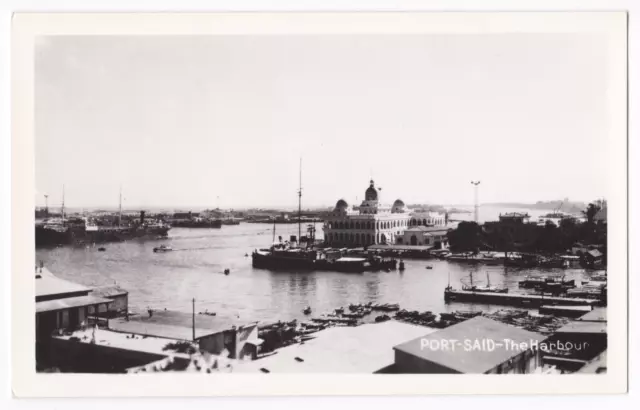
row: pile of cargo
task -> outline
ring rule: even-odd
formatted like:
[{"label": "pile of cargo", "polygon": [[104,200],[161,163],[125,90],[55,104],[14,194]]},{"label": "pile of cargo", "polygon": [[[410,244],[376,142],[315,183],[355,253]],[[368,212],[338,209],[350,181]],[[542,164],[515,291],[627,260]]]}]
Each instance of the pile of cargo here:
[{"label": "pile of cargo", "polygon": [[421,312],[417,311],[410,311],[403,309],[398,311],[394,317],[394,319],[418,325],[427,326],[432,326],[438,317],[430,311]]},{"label": "pile of cargo", "polygon": [[545,335],[549,335],[553,333],[559,328],[570,322],[570,318],[552,316],[530,315],[528,311],[524,310],[510,310],[500,310],[490,314],[486,314],[485,317],[524,329],[530,331],[540,333]]}]

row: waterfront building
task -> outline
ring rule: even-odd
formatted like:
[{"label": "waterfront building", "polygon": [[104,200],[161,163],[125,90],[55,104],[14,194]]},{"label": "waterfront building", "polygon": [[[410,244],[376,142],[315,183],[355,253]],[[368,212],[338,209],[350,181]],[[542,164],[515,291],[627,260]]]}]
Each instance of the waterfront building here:
[{"label": "waterfront building", "polygon": [[[136,315],[131,317],[109,320],[107,328],[80,329],[53,337],[50,350],[53,366],[73,372],[117,373],[162,367],[164,361],[171,362],[175,368],[187,369],[193,361],[192,353],[201,356],[222,355],[230,359],[256,359],[260,342],[256,321],[240,325],[235,318],[204,315],[163,310],[152,311],[147,315]],[[195,363],[197,367],[206,363]]]},{"label": "waterfront building", "polygon": [[437,249],[448,249],[449,245],[447,234],[449,230],[438,226],[433,227],[425,226],[413,226],[406,230],[401,235],[397,237],[397,244],[401,245],[422,246],[428,246]]},{"label": "waterfront building", "polygon": [[380,199],[380,189],[375,187],[375,183],[372,179],[369,186],[365,192],[365,198],[358,207],[351,206],[343,199],[338,200],[333,210],[326,215],[323,229],[326,243],[331,246],[366,246],[378,244],[395,244],[398,238],[402,236],[404,231],[413,226],[443,226],[447,223],[444,214],[432,212],[424,212],[411,214],[401,199],[397,199],[392,205],[383,204]]},{"label": "waterfront building", "polygon": [[592,311],[558,329],[549,339],[549,346],[558,346],[546,352],[544,358],[545,364],[552,366],[563,372],[574,372],[588,365],[604,353],[607,348],[607,308],[594,308]]},{"label": "waterfront building", "polygon": [[111,299],[105,298],[90,294],[91,288],[61,279],[55,276],[44,267],[36,268],[36,294],[35,298],[36,306],[36,341],[47,342],[51,335],[83,327],[88,326],[89,309],[106,309],[108,305],[112,303]]},{"label": "waterfront building", "polygon": [[[542,365],[541,344],[548,338],[543,335],[525,330],[490,319],[478,316],[447,328],[409,341],[394,347],[395,353],[395,361],[391,373],[423,373],[440,374],[444,373],[483,374],[528,374],[536,372]],[[452,346],[450,341],[458,341],[460,345]]]},{"label": "waterfront building", "polygon": [[528,223],[530,219],[530,215],[527,213],[512,212],[510,213],[500,214],[499,217],[499,221],[503,223]]},{"label": "waterfront building", "polygon": [[[112,300],[112,303],[108,305],[103,305],[99,306],[97,316],[106,317],[125,316],[128,312],[128,291],[116,285],[111,286],[107,286],[96,288],[91,291],[91,295]],[[90,314],[94,314],[94,307],[89,307],[88,312]]]}]

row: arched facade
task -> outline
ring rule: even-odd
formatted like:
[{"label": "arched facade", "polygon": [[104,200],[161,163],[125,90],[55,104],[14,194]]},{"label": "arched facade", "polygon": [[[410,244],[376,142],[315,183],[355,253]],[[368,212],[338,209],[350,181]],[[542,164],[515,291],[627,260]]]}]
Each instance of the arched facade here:
[{"label": "arched facade", "polygon": [[356,208],[350,207],[343,198],[337,202],[335,208],[326,218],[323,229],[328,246],[366,246],[383,243],[394,244],[396,240],[409,226],[410,217],[402,200],[396,200],[392,206],[385,205],[380,202],[380,190],[376,188],[373,179],[365,192],[365,200]]}]

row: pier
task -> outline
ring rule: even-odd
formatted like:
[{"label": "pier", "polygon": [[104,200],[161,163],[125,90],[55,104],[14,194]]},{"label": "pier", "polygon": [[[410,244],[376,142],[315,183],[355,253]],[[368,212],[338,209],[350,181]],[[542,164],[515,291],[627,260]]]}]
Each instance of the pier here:
[{"label": "pier", "polygon": [[595,299],[570,298],[551,296],[527,294],[494,293],[486,292],[473,292],[449,289],[445,289],[444,298],[446,303],[453,302],[480,303],[488,304],[505,305],[528,308],[538,308],[542,306],[554,305],[571,306],[595,306],[601,302]]}]

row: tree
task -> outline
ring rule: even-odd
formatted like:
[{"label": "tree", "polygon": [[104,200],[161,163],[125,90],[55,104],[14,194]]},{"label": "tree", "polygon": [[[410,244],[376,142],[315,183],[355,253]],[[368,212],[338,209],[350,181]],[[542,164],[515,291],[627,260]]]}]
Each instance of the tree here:
[{"label": "tree", "polygon": [[464,221],[459,223],[458,227],[454,230],[448,233],[448,238],[452,249],[456,251],[478,251],[482,244],[482,228],[475,222],[470,222]]},{"label": "tree", "polygon": [[589,224],[593,224],[595,216],[602,208],[598,203],[589,203],[589,204],[586,210],[582,211],[583,215],[586,217],[588,225]]}]

